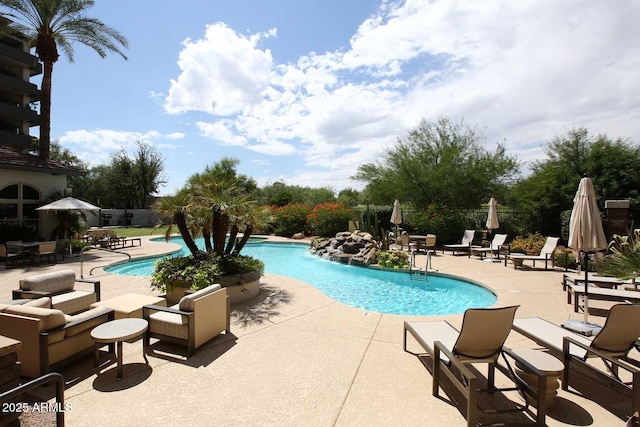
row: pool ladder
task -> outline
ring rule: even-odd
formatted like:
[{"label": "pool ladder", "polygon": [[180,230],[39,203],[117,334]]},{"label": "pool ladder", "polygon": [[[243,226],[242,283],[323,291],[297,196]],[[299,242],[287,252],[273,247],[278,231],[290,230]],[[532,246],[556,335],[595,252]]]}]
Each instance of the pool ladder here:
[{"label": "pool ladder", "polygon": [[421,279],[428,280],[428,273],[429,269],[435,271],[439,270],[432,268],[432,258],[433,250],[427,250],[426,257],[425,269],[423,270],[416,266],[415,256],[416,252],[412,250],[410,253],[409,264],[410,279],[422,280]]}]

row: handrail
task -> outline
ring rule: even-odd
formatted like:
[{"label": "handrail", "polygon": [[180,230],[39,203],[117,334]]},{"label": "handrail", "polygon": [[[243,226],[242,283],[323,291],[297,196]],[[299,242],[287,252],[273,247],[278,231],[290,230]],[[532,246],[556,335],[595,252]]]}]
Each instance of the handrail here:
[{"label": "handrail", "polygon": [[[115,250],[108,248],[99,247],[93,246],[86,246],[81,249],[80,254],[80,262],[81,260],[80,269],[80,277],[84,279],[83,270],[83,256],[86,250],[94,249],[99,250],[126,255],[128,258],[127,262],[131,262],[131,256],[129,253]],[[90,270],[89,275],[92,275],[93,270],[101,267],[95,267]]]},{"label": "handrail", "polygon": [[53,381],[56,383],[56,403],[55,407],[56,415],[56,426],[60,427],[64,427],[64,414],[65,410],[64,395],[64,378],[60,373],[52,372],[37,378],[3,393],[0,396],[0,402],[6,402],[21,395],[26,392]]}]

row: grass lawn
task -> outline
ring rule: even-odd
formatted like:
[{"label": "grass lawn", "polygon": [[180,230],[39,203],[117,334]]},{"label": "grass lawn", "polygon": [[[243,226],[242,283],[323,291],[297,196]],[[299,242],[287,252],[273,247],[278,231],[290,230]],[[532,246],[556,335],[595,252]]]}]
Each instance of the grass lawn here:
[{"label": "grass lawn", "polygon": [[[164,236],[165,233],[168,227],[164,226],[156,229],[152,227],[121,227],[116,229],[116,233],[118,236],[133,237],[146,236],[150,235],[159,236]],[[174,231],[177,232],[177,226]]]}]

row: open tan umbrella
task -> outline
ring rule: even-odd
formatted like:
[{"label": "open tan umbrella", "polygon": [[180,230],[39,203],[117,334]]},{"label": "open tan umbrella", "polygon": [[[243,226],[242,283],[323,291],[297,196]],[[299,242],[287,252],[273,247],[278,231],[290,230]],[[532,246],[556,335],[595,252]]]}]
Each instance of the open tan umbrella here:
[{"label": "open tan umbrella", "polygon": [[583,326],[588,326],[588,268],[589,257],[598,251],[606,249],[608,245],[604,232],[597,203],[594,187],[591,179],[585,176],[581,180],[574,201],[570,222],[569,237],[568,246],[577,251],[584,262],[585,279],[584,284],[585,288],[584,297],[584,315]]},{"label": "open tan umbrella", "polygon": [[497,215],[497,204],[496,200],[492,197],[489,202],[489,208],[488,215],[486,223],[486,228],[491,231],[499,228],[499,223]]},{"label": "open tan umbrella", "polygon": [[[70,197],[66,197],[36,208],[36,210],[51,211],[95,211],[100,210],[100,207],[94,205],[76,198]],[[69,241],[69,248],[70,254],[72,251],[71,244]],[[68,238],[68,229],[64,231]]]},{"label": "open tan umbrella", "polygon": [[398,228],[399,224],[401,224],[403,220],[402,217],[400,205],[400,202],[396,199],[394,202],[394,206],[391,217],[390,222],[394,224],[395,224],[395,235],[396,239],[399,237],[398,232]]}]

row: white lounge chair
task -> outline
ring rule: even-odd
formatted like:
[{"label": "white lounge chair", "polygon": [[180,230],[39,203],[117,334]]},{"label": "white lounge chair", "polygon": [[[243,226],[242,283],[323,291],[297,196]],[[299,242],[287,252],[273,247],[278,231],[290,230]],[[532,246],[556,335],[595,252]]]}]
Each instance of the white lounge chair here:
[{"label": "white lounge chair", "polygon": [[462,238],[461,243],[457,244],[449,244],[443,246],[443,251],[448,250],[452,251],[453,255],[457,252],[467,252],[470,258],[472,242],[475,235],[475,230],[465,230],[464,234]]},{"label": "white lounge chair", "polygon": [[492,256],[497,255],[497,259],[500,259],[500,249],[505,242],[507,238],[507,234],[495,234],[491,242],[489,247],[472,246],[471,250],[472,250],[473,255],[481,256],[480,257],[482,260],[485,256],[490,255]]},{"label": "white lounge chair", "polygon": [[551,261],[552,268],[554,264],[553,255],[559,239],[558,237],[547,237],[547,238],[543,247],[538,255],[532,255],[513,253],[515,254],[508,254],[505,258],[504,266],[506,266],[508,260],[512,260],[515,269],[525,260],[533,260],[533,267],[535,267],[535,261],[545,261],[545,270],[549,269],[548,268],[548,262]]}]

